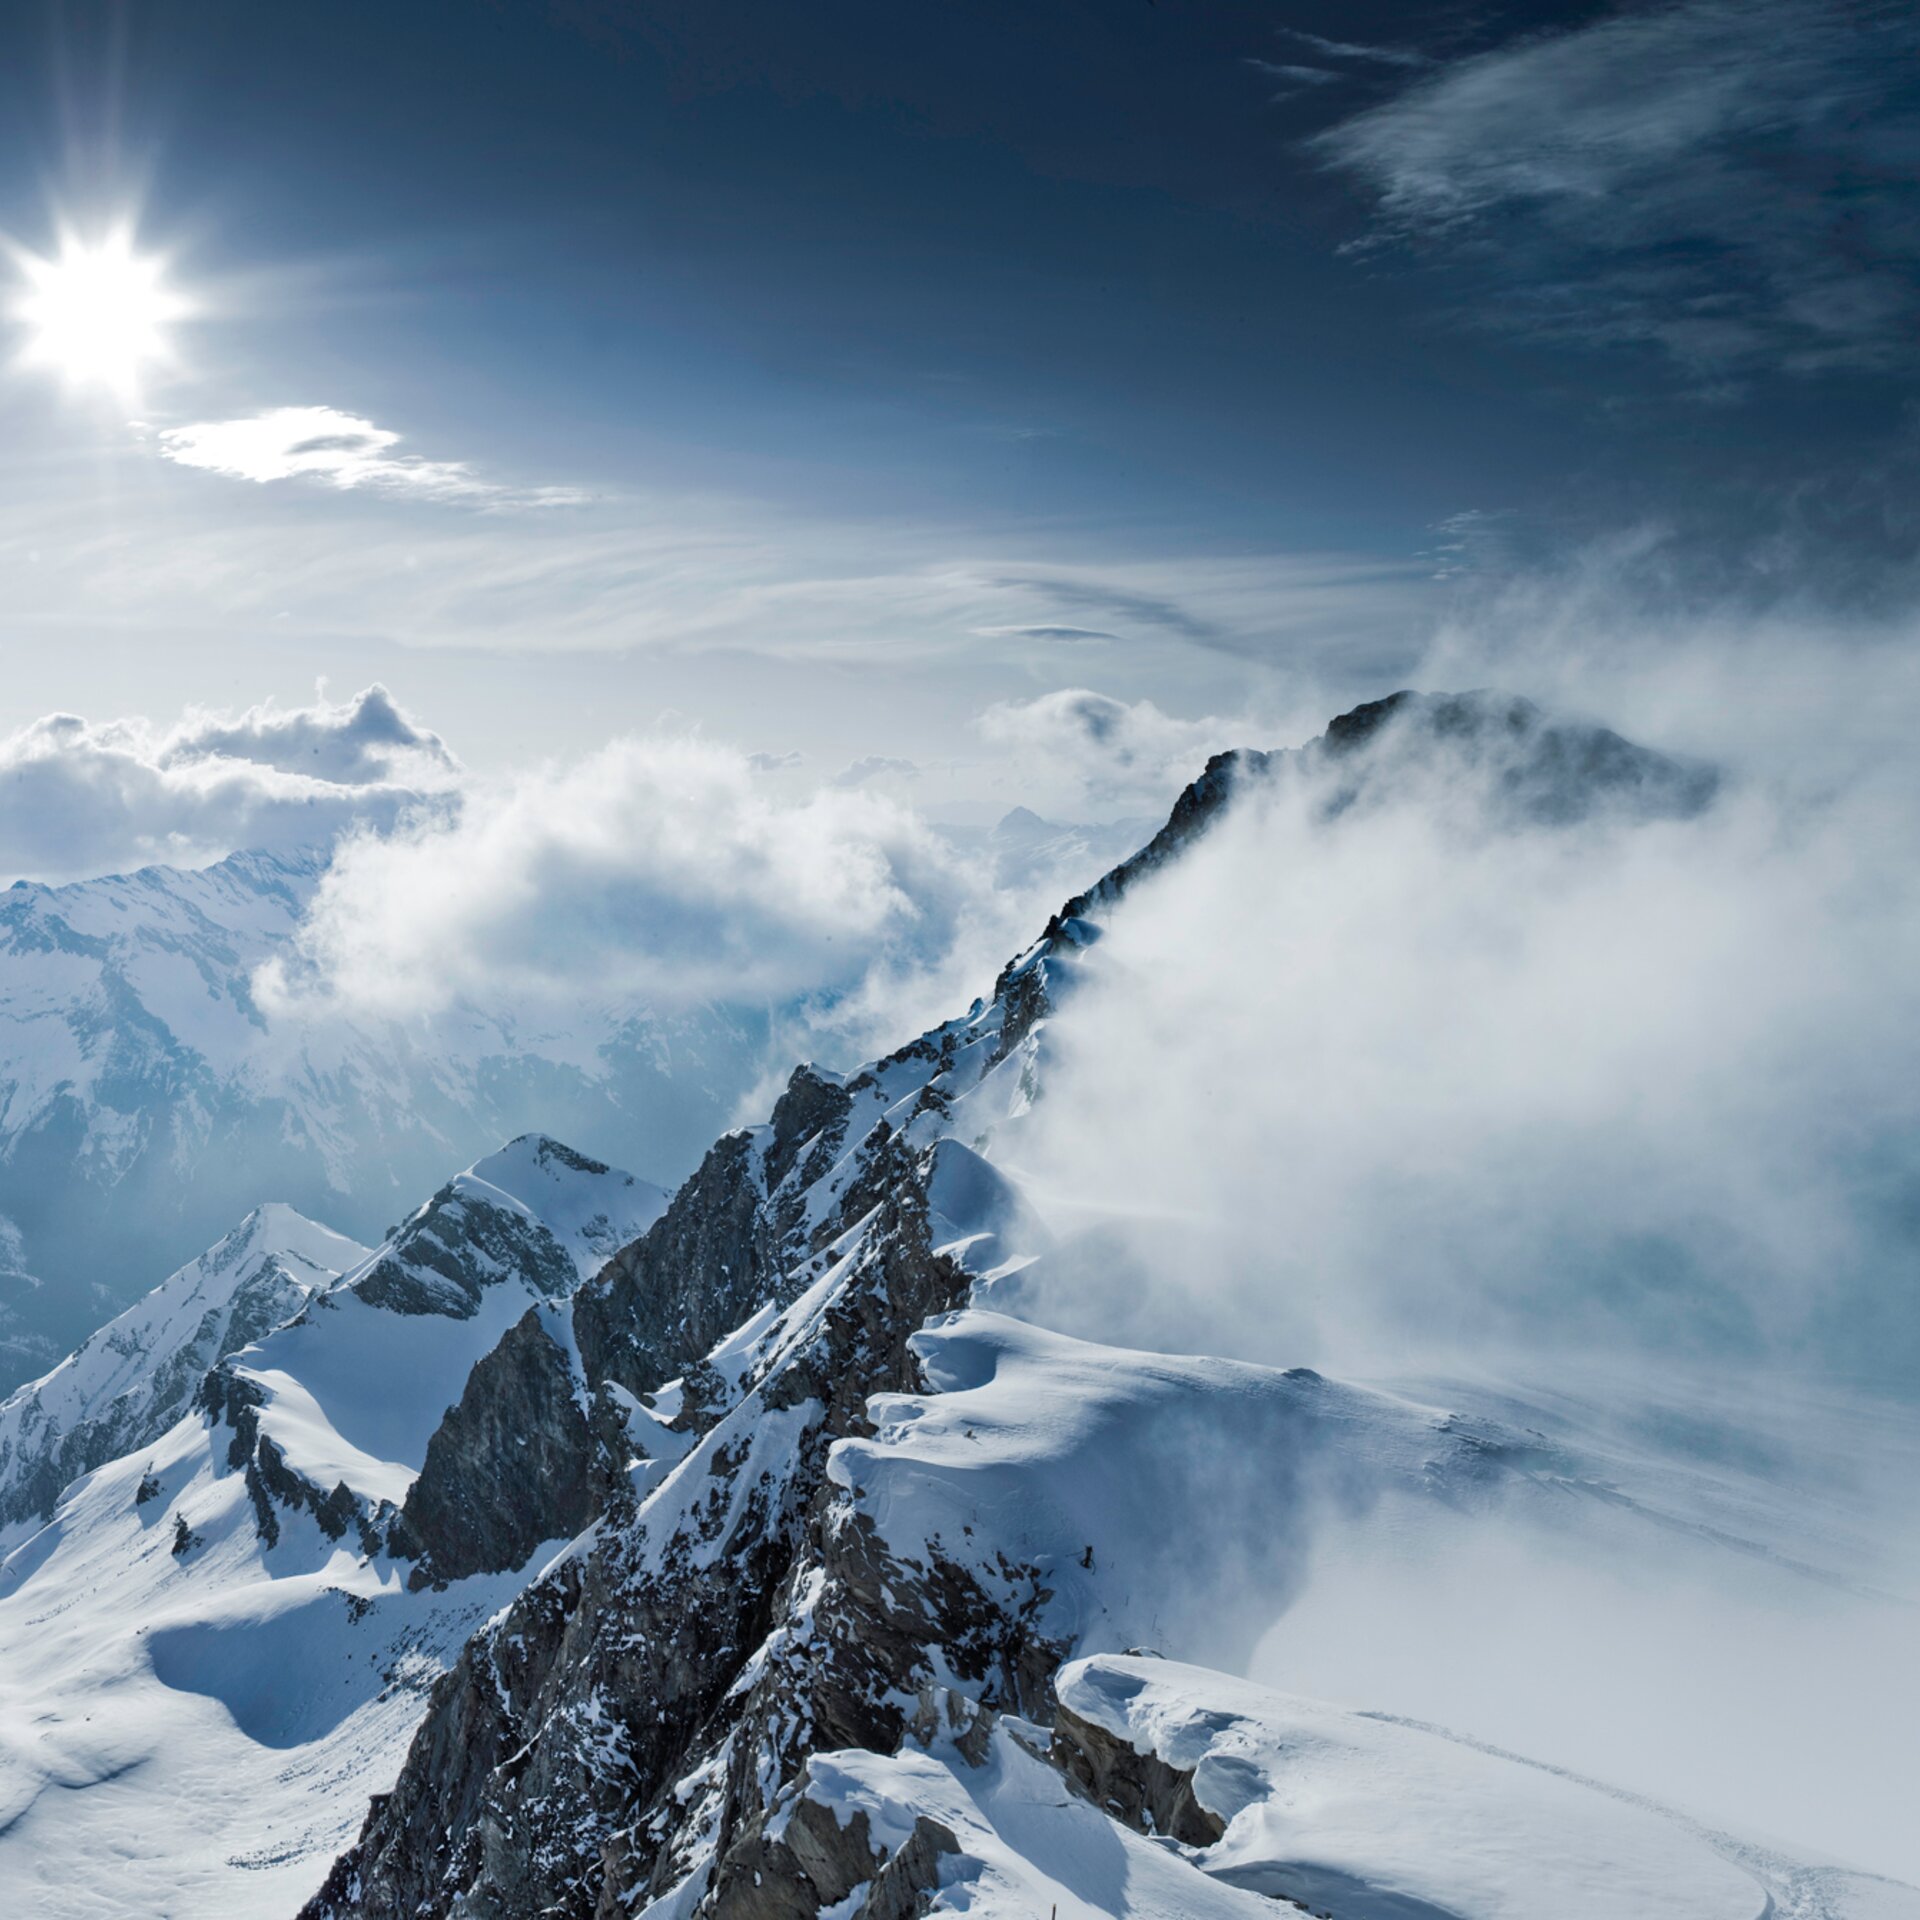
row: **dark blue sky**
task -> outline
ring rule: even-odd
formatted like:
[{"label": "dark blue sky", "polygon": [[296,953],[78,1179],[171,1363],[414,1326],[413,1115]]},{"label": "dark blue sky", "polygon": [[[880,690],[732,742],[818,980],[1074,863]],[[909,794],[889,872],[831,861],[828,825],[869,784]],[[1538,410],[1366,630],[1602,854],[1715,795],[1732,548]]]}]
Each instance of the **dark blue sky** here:
[{"label": "dark blue sky", "polygon": [[[190,525],[278,543],[286,577],[326,587],[270,615],[305,638],[256,641],[265,684],[360,670],[411,644],[689,657],[703,649],[701,604],[752,577],[771,597],[763,628],[729,614],[723,643],[780,658],[836,631],[818,580],[789,605],[796,558],[841,546],[825,578],[970,573],[965,611],[888,612],[886,658],[923,647],[994,694],[1035,671],[995,631],[1069,624],[1158,647],[1107,674],[1123,692],[1225,684],[1195,648],[1273,669],[1350,644],[1361,669],[1418,650],[1418,627],[1461,582],[1634,528],[1658,528],[1662,587],[1764,597],[1816,575],[1842,597],[1900,595],[1911,575],[1917,130],[1908,11],[1785,0],[1647,8],[1119,3],[487,5],[13,7],[0,42],[0,231],[44,249],[57,213],[86,229],[140,199],[140,234],[201,309],[180,331],[181,364],[141,398],[146,441],[27,384],[10,386],[12,480],[43,509],[64,485],[137,521],[131,544]],[[382,491],[379,530],[454,583],[427,608],[347,582],[375,508],[290,478],[257,488],[159,469],[152,434],[292,406],[332,408],[401,435],[411,458],[463,462],[499,490],[573,489],[593,504],[556,515],[478,612],[460,594],[458,509]],[[1221,601],[1220,565],[1330,555],[1364,579],[1322,646],[1289,614],[1262,621],[1251,576]],[[170,646],[260,627],[208,560],[201,608],[172,581],[143,600]],[[30,620],[127,648],[125,616],[38,586]],[[643,574],[660,620],[621,629]],[[614,556],[621,528],[642,530],[645,559]],[[1086,678],[1085,654],[1040,678]]]}]

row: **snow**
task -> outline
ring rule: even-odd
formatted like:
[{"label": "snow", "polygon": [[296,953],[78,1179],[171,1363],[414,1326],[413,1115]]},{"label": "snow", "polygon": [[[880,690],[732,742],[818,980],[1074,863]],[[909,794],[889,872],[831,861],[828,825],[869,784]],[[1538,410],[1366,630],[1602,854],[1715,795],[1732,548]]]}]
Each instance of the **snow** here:
[{"label": "snow", "polygon": [[1103,1920],[1118,1914],[1153,1916],[1155,1920],[1275,1920],[1273,1902],[1206,1877],[1158,1842],[1118,1823],[1073,1793],[1059,1773],[1026,1751],[1004,1723],[992,1737],[985,1764],[975,1769],[955,1754],[905,1750],[893,1756],[851,1749],[815,1755],[809,1763],[809,1796],[831,1809],[843,1827],[864,1811],[874,1838],[892,1848],[910,1835],[917,1815],[939,1822],[955,1837],[959,1849],[940,1861],[940,1888],[930,1911],[964,1913],[982,1920],[1031,1920],[1051,1913],[1058,1920]]},{"label": "snow", "polygon": [[60,1441],[93,1423],[105,1423],[118,1453],[165,1429],[184,1409],[203,1371],[229,1350],[233,1312],[243,1291],[264,1283],[289,1318],[310,1292],[325,1287],[368,1258],[368,1249],[276,1202],[258,1208],[207,1252],[172,1275],[94,1335],[47,1375],[18,1389],[0,1405],[0,1495],[18,1491],[40,1464],[57,1460]]},{"label": "snow", "polygon": [[[278,1508],[279,1541],[263,1546],[244,1478],[227,1460],[231,1428],[190,1411],[140,1448],[73,1483],[48,1522],[0,1562],[0,1877],[42,1916],[171,1915],[183,1920],[292,1911],[357,1829],[368,1795],[390,1786],[431,1684],[476,1628],[567,1544],[550,1542],[521,1571],[410,1593],[407,1564],[362,1557],[352,1534],[331,1542],[305,1513]],[[514,1249],[563,1248],[562,1272],[591,1271],[602,1235],[635,1233],[665,1205],[660,1190],[536,1135],[516,1141],[456,1179],[373,1255],[282,1208],[264,1208],[124,1319],[148,1338],[194,1324],[279,1242],[283,1256],[316,1287],[300,1315],[232,1356],[226,1370],[259,1391],[259,1429],[323,1494],[343,1482],[366,1501],[403,1501],[439,1422],[475,1364],[529,1309],[552,1313],[540,1286],[559,1255],[524,1271],[510,1263]],[[128,1392],[149,1379],[156,1353],[108,1330],[49,1379],[71,1405],[90,1404],[73,1383]],[[420,1273],[468,1304],[444,1276],[448,1266],[480,1276],[472,1311],[402,1311],[361,1295],[376,1273]]]},{"label": "snow", "polygon": [[[1725,1833],[1699,1816],[1574,1773],[1559,1751],[1522,1758],[1449,1714],[1411,1719],[1453,1656],[1429,1558],[1395,1562],[1381,1541],[1475,1538],[1477,1530],[1731,1568],[1757,1589],[1809,1581],[1840,1592],[1879,1575],[1827,1468],[1796,1481],[1672,1444],[1673,1418],[1632,1429],[1568,1398],[1428,1384],[1386,1389],[1198,1354],[1162,1355],[1076,1338],[996,1308],[1043,1309],[1045,1291],[1010,1284],[1049,1243],[1044,1223],[988,1155],[1033,1105],[1047,1062],[1045,1020],[1008,1047],[1005,1007],[982,1004],[843,1082],[853,1102],[833,1168],[800,1195],[798,1233],[811,1245],[883,1124],[929,1159],[932,1244],[974,1276],[973,1304],[935,1319],[911,1342],[926,1388],[872,1399],[870,1433],[836,1443],[827,1469],[841,1505],[869,1522],[906,1582],[943,1561],[1076,1659],[1057,1679],[1064,1707],[1184,1773],[1227,1832],[1207,1849],[1137,1832],[1078,1794],[1042,1756],[1050,1735],[1007,1716],[991,1726],[980,1765],[951,1745],[816,1754],[773,1812],[775,1833],[801,1791],[896,1847],[925,1816],[953,1833],[933,1910],[988,1915],[1272,1916],[1276,1897],[1346,1920],[1916,1920],[1920,1895]],[[399,1568],[284,1512],[278,1544],[264,1548],[223,1428],[193,1416],[67,1489],[54,1518],[0,1565],[0,1876],[40,1913],[254,1915],[296,1906],[394,1773],[432,1677],[526,1580],[595,1549],[613,1520],[536,1553],[527,1572],[414,1595]],[[230,1362],[260,1396],[260,1429],[314,1485],[399,1503],[475,1362],[532,1307],[578,1366],[564,1296],[666,1207],[663,1191],[531,1134],[478,1161],[334,1284],[345,1242],[271,1209],[254,1231],[299,1244],[318,1290],[305,1311]],[[813,1402],[771,1408],[753,1388],[814,1335],[872,1244],[857,1226],[795,1266],[782,1293],[717,1344],[705,1366],[736,1401],[706,1432],[672,1432],[680,1386],[619,1401],[638,1449],[634,1552],[695,1569],[717,1561],[751,1501],[786,1481],[816,1428]],[[148,1376],[152,1356],[213,1294],[199,1264],[162,1285],[139,1320],[39,1383],[59,1406],[92,1406]],[[127,976],[202,1058],[253,1072],[258,1056],[231,1039],[219,974],[159,949],[125,961]],[[16,955],[48,1030],[24,1103],[96,1067],[91,1038],[67,1016],[89,989],[76,951]],[[139,918],[146,896],[260,915],[263,940],[282,911],[230,874],[199,889],[148,877],[104,887],[70,915]],[[826,1581],[799,1582],[732,1684],[737,1697],[790,1652],[805,1661]],[[1094,926],[1077,921],[1018,963],[1058,999]],[[1367,1712],[1242,1678],[1339,1663]],[[1590,1658],[1579,1613],[1544,1667],[1513,1644],[1495,1651],[1533,1689]],[[649,1912],[683,1920],[705,1887],[704,1866]],[[316,1096],[302,1123],[325,1131],[324,1067],[304,1059]],[[1763,1743],[1786,1681],[1757,1701],[1750,1738]],[[1010,819],[1002,836],[1013,849],[1044,840],[1044,823]],[[114,1117],[94,1113],[89,1141],[125,1152]],[[416,1282],[413,1311],[372,1282]],[[749,1141],[763,1187],[771,1129]],[[1461,1612],[1498,1605],[1471,1582]],[[1143,1643],[1213,1667],[1140,1656]]]},{"label": "snow", "polygon": [[1920,1576],[1920,1413],[1781,1377],[1761,1396],[1734,1382],[1605,1376],[1589,1364],[1574,1389],[1451,1380],[1414,1389],[1531,1429],[1560,1450],[1564,1469],[1517,1501],[1460,1511],[1390,1494],[1359,1524],[1321,1532],[1309,1586],[1264,1635],[1249,1672],[1277,1686],[1403,1714],[1653,1795],[1713,1825],[1740,1825],[1878,1871],[1920,1878],[1914,1727],[1920,1723],[1920,1663],[1914,1633]]},{"label": "snow", "polygon": [[873,1397],[874,1437],[837,1442],[828,1469],[901,1559],[924,1559],[931,1542],[993,1592],[1006,1588],[1002,1555],[1049,1592],[1040,1617],[1050,1635],[1079,1648],[1172,1644],[1237,1667],[1304,1578],[1314,1528],[1323,1515],[1364,1505],[1388,1485],[1464,1494],[1482,1473],[1479,1451],[1444,1430],[1440,1411],[1299,1372],[1098,1346],[977,1308],[935,1319],[911,1344],[932,1392]]},{"label": "snow", "polygon": [[[270,1192],[374,1239],[395,1197],[424,1190],[486,1143],[534,1119],[570,1134],[621,1142],[670,1170],[689,1165],[760,1070],[756,1037],[761,1018],[706,1006],[659,1012],[630,1001],[581,1006],[541,1024],[461,1005],[420,1024],[372,1020],[336,1007],[269,1016],[252,992],[256,969],[286,952],[327,863],[324,850],[276,855],[243,852],[200,872],[158,868],[61,887],[19,885],[0,895],[0,1208],[23,1233],[22,1267],[56,1287],[11,1357],[0,1349],[0,1387],[41,1369],[102,1317],[83,1298],[92,1278],[115,1290],[109,1312],[129,1302],[124,1280],[151,1281],[138,1264],[153,1247],[170,1266]],[[590,1207],[559,1229],[586,1269],[605,1261],[643,1196],[631,1192],[607,1205],[604,1229]],[[507,1189],[541,1210],[510,1174]]]},{"label": "snow", "polygon": [[529,1309],[529,1296],[516,1284],[487,1289],[480,1310],[468,1319],[436,1314],[401,1314],[365,1303],[347,1286],[315,1304],[302,1322],[235,1356],[231,1370],[263,1390],[260,1429],[282,1449],[290,1465],[325,1491],[344,1481],[355,1493],[401,1502],[425,1460],[426,1446],[475,1365]]},{"label": "snow", "polygon": [[213,1248],[169,1277],[91,1337],[57,1367],[0,1403],[0,1437],[9,1432],[30,1405],[51,1425],[64,1432],[97,1415],[116,1398],[143,1383],[161,1361],[190,1343],[207,1315],[221,1315],[241,1285],[257,1276],[268,1261],[279,1260],[299,1286],[311,1289],[328,1284],[369,1257],[366,1248],[276,1202],[257,1209]]},{"label": "snow", "polygon": [[[657,1187],[577,1154],[544,1136],[530,1134],[476,1163],[406,1222],[399,1234],[313,1302],[299,1320],[233,1357],[230,1369],[261,1392],[260,1427],[299,1472],[325,1491],[343,1482],[355,1493],[400,1504],[423,1465],[428,1443],[447,1410],[458,1401],[473,1368],[532,1307],[546,1307],[547,1297],[528,1274],[487,1250],[557,1240],[576,1275],[597,1271],[599,1242],[634,1238],[664,1210],[666,1195]],[[363,1287],[396,1267],[452,1301],[444,1311],[402,1312],[363,1297]],[[448,1254],[470,1265],[483,1279],[474,1308],[444,1279]],[[500,1216],[518,1237],[503,1241],[486,1215]]]},{"label": "snow", "polygon": [[[70,1489],[54,1522],[0,1566],[0,1872],[7,1910],[58,1920],[251,1920],[295,1910],[357,1828],[368,1795],[392,1784],[431,1681],[521,1582],[522,1575],[485,1576],[439,1593],[408,1594],[402,1567],[361,1561],[297,1515],[283,1515],[280,1545],[262,1549],[240,1476],[228,1471],[201,1418],[188,1416],[145,1453],[108,1466]],[[176,1518],[185,1519],[201,1543],[182,1558],[172,1552]],[[160,1498],[136,1505],[135,1489],[148,1465],[166,1490]]]},{"label": "snow", "polygon": [[1347,1920],[1434,1920],[1435,1915],[1507,1920],[1757,1920],[1773,1911],[1771,1892],[1752,1871],[1681,1820],[1559,1774],[1459,1743],[1441,1734],[1268,1690],[1228,1675],[1154,1659],[1104,1656],[1069,1665],[1056,1683],[1063,1707],[1192,1777],[1195,1801],[1227,1823],[1224,1837],[1195,1857],[1213,1877]]},{"label": "snow", "polygon": [[551,1231],[572,1254],[582,1280],[591,1278],[621,1248],[640,1236],[665,1210],[671,1196],[664,1188],[579,1154],[546,1135],[526,1134],[476,1163],[461,1178],[461,1183],[495,1204],[508,1199]]}]

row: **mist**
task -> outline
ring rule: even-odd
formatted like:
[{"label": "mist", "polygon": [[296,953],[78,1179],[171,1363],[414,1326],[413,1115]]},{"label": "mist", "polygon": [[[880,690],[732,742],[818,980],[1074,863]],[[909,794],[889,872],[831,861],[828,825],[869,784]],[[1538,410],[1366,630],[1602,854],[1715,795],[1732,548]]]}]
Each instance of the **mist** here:
[{"label": "mist", "polygon": [[[1152,1283],[1123,1294],[1137,1337],[1178,1346],[1200,1337],[1271,1360],[1374,1370],[1407,1360],[1609,1348],[1706,1362],[1806,1366],[1899,1388],[1920,1351],[1913,1278],[1919,1245],[1920,901],[1912,884],[1920,812],[1911,772],[1890,755],[1808,792],[1796,769],[1728,764],[1715,801],[1692,820],[1606,816],[1562,827],[1517,824],[1490,810],[1480,782],[1422,758],[1383,776],[1365,804],[1327,818],[1333,774],[1253,786],[1195,851],[1142,883],[1116,912],[1049,1033],[1048,1098],[1017,1153],[1022,1173],[1060,1221],[1096,1236],[1088,1280],[1111,1315],[1110,1263],[1131,1258]],[[1078,1285],[1070,1256],[1053,1279],[1064,1302]]]},{"label": "mist", "polygon": [[[1082,956],[1045,1032],[1044,1094],[1006,1157],[1061,1239],[1003,1298],[1044,1323],[1104,1341],[1321,1368],[1538,1441],[1547,1461],[1471,1508],[1406,1497],[1316,1526],[1304,1579],[1267,1594],[1269,1626],[1250,1671],[1269,1684],[1412,1718],[1657,1797],[1716,1827],[1763,1832],[1885,1874],[1920,1875],[1911,1829],[1911,1728],[1920,1714],[1920,1444],[1920,891],[1911,676],[1878,648],[1797,658],[1810,698],[1796,729],[1783,696],[1793,652],[1780,631],[1756,640],[1743,751],[1740,658],[1697,634],[1691,651],[1622,642],[1646,739],[1712,755],[1720,785],[1692,818],[1604,808],[1575,824],[1530,823],[1499,804],[1499,780],[1389,732],[1358,795],[1340,767],[1290,762],[1243,793],[1197,846],[1132,889]],[[1564,647],[1561,690],[1605,695],[1609,660]],[[1476,684],[1491,651],[1451,636],[1454,684]],[[1708,717],[1685,689],[1720,695]]]}]

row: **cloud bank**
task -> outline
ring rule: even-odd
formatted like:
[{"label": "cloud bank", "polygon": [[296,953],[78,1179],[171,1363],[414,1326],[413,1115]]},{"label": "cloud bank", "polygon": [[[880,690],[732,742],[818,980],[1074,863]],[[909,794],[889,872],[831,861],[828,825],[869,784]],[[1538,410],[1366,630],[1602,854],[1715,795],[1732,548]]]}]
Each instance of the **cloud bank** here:
[{"label": "cloud bank", "polygon": [[977,903],[978,883],[946,844],[908,809],[863,788],[832,785],[795,800],[772,793],[747,756],[693,738],[624,738],[575,762],[469,791],[457,819],[422,820],[388,835],[363,834],[346,844],[321,886],[292,961],[276,963],[260,981],[264,1004],[286,1013],[338,1002],[394,1014],[434,1011],[464,997],[535,1007],[585,995],[608,1003],[635,996],[657,1005],[780,1000],[853,991],[879,966],[933,963],[953,945],[960,919]]},{"label": "cloud bank", "polygon": [[411,808],[442,804],[459,768],[440,737],[415,725],[377,684],[346,702],[291,709],[264,704],[237,714],[195,712],[169,731],[139,719],[93,723],[69,713],[46,716],[0,742],[0,869],[11,877],[58,881],[159,863],[196,867],[241,848],[283,849],[321,845],[356,826],[388,830]]}]

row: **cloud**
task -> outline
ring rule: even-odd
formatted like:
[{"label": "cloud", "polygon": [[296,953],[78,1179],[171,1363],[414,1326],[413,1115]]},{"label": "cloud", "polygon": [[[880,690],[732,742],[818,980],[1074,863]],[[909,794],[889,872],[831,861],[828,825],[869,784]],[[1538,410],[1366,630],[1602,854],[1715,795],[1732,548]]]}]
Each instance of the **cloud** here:
[{"label": "cloud", "polygon": [[1113,641],[1118,637],[1107,630],[1079,626],[1055,625],[1019,625],[984,627],[974,630],[983,637],[1020,639],[1059,644],[1099,644]]},{"label": "cloud", "polygon": [[161,489],[145,514],[107,525],[93,504],[60,497],[10,498],[0,521],[0,564],[9,582],[9,630],[22,644],[53,643],[79,625],[178,630],[254,644],[264,623],[328,648],[347,635],[405,647],[536,653],[740,650],[761,657],[907,664],[948,656],[991,668],[995,639],[1005,660],[1022,662],[1034,648],[1024,628],[1085,628],[1137,646],[1171,635],[1231,658],[1281,659],[1290,666],[1394,646],[1408,664],[1432,587],[1423,567],[1365,556],[1271,551],[1199,556],[1136,542],[1126,555],[1061,551],[1037,534],[1009,533],[1004,547],[981,551],[979,532],[899,520],[889,523],[811,517],[738,495],[640,492],[592,500],[567,513],[453,512],[401,515],[365,488],[335,495],[328,513],[285,515],[263,487],[234,487],[213,516],[195,489]]},{"label": "cloud", "polygon": [[1339,60],[1400,68],[1420,68],[1431,64],[1430,57],[1414,49],[1334,40],[1298,29],[1282,28],[1278,32],[1283,37],[1310,48],[1326,57]]},{"label": "cloud", "polygon": [[1706,382],[1783,367],[1804,374],[1841,366],[1891,368],[1906,362],[1920,305],[1920,188],[1910,164],[1920,113],[1909,79],[1920,44],[1920,24],[1910,7],[1839,0],[1686,0],[1681,4],[1610,14],[1568,31],[1525,36],[1442,67],[1315,139],[1321,161],[1359,181],[1374,197],[1385,235],[1442,254],[1487,288],[1461,309],[1478,322],[1588,343],[1646,345]]},{"label": "cloud", "polygon": [[1907,1390],[1920,1355],[1920,1309],[1903,1284],[1920,1253],[1920,789],[1910,757],[1920,678],[1884,656],[1802,713],[1799,743],[1770,686],[1742,714],[1738,656],[1669,678],[1664,693],[1718,686],[1731,777],[1697,820],[1519,829],[1485,807],[1483,787],[1408,757],[1380,803],[1357,807],[1313,781],[1253,792],[1200,847],[1131,894],[1086,960],[1087,980],[1047,1030],[1053,1063],[1023,1171],[1056,1208],[1100,1225],[1087,1288],[1066,1293],[1110,1329],[1123,1298],[1139,1339],[1333,1366],[1499,1367],[1517,1355],[1663,1351],[1715,1364],[1802,1365]]},{"label": "cloud", "polygon": [[258,484],[305,478],[345,491],[366,490],[437,501],[482,505],[575,505],[585,496],[566,489],[513,490],[478,478],[466,463],[434,460],[395,451],[403,436],[368,420],[328,406],[285,406],[240,418],[163,429],[158,436],[162,457],[180,465]]},{"label": "cloud", "polygon": [[1134,587],[1088,573],[1034,572],[1003,574],[990,583],[997,589],[1034,596],[1064,607],[1093,609],[1186,640],[1212,644],[1223,636],[1219,622],[1173,596]]},{"label": "cloud", "polygon": [[440,785],[459,776],[460,765],[439,735],[418,725],[399,708],[386,688],[376,682],[343,705],[288,709],[264,702],[236,716],[213,713],[192,713],[167,737],[161,765],[176,767],[211,758],[238,759],[335,784],[353,786],[405,780],[418,785]]},{"label": "cloud", "polygon": [[764,751],[751,753],[746,756],[746,764],[751,771],[757,774],[766,774],[794,770],[804,763],[805,755],[796,749],[776,754]]},{"label": "cloud", "polygon": [[1068,688],[1023,701],[999,703],[985,711],[976,724],[981,737],[1011,758],[1016,778],[1029,792],[1041,787],[1099,804],[1163,804],[1198,772],[1210,754],[1230,744],[1246,744],[1243,725],[1211,717],[1188,721],[1168,715],[1148,699],[1129,703],[1087,688]]},{"label": "cloud", "polygon": [[[1345,77],[1333,70],[1292,64],[1276,63],[1265,59],[1249,56],[1244,61],[1245,65],[1269,77],[1291,83],[1293,91],[1332,84]],[[1281,94],[1279,98],[1289,98],[1291,94]]]},{"label": "cloud", "polygon": [[241,848],[283,849],[324,845],[351,828],[386,831],[413,808],[445,804],[458,765],[438,737],[415,726],[376,685],[346,703],[290,710],[261,705],[236,716],[196,711],[169,731],[135,719],[96,724],[71,714],[48,715],[0,742],[0,870],[11,876],[58,881],[153,864],[202,865]]},{"label": "cloud", "polygon": [[828,787],[796,801],[772,797],[743,754],[692,739],[627,738],[572,763],[469,792],[459,815],[349,841],[321,885],[292,962],[272,965],[259,983],[264,1005],[286,1013],[342,1001],[385,1012],[431,1011],[463,998],[522,1006],[588,993],[610,1000],[632,995],[656,1004],[776,1001],[803,994],[846,994],[878,968],[937,961],[978,891],[975,876],[912,812],[869,792]]},{"label": "cloud", "polygon": [[920,768],[912,760],[898,757],[875,755],[862,758],[850,764],[834,777],[833,786],[845,789],[860,787],[878,778],[911,779],[919,776]]}]

